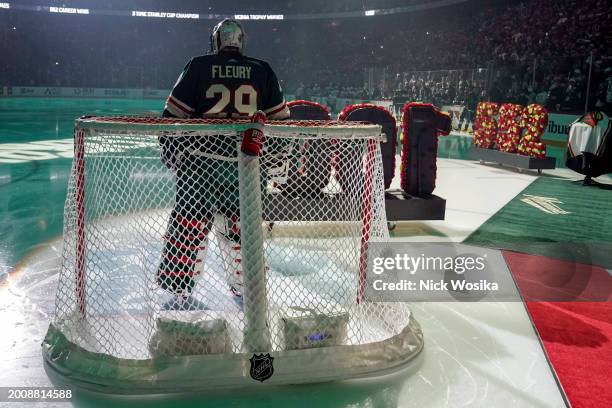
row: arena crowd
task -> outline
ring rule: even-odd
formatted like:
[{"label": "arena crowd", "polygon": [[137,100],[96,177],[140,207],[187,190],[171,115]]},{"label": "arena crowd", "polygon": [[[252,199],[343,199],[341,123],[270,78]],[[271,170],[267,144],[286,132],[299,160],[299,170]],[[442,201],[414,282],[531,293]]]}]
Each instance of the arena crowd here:
[{"label": "arena crowd", "polygon": [[[588,108],[610,111],[612,96],[612,74],[610,50],[612,45],[612,11],[605,0],[562,0],[488,1],[472,0],[459,5],[386,16],[245,22],[249,35],[248,51],[251,55],[268,60],[277,72],[286,92],[305,98],[316,96],[364,99],[401,97],[436,103],[472,105],[482,99],[520,103],[538,102],[555,111],[579,112],[584,110],[588,91]],[[191,56],[207,52],[209,20],[142,19],[114,16],[76,16],[11,10],[0,12],[0,85],[155,88],[168,90],[175,81],[177,73]],[[211,8],[212,0],[204,3]]]}]

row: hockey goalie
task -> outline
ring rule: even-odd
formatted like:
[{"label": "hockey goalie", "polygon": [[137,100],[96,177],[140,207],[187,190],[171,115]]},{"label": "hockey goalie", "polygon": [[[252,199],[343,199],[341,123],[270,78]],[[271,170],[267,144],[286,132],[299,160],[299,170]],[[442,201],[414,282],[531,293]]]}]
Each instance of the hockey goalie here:
[{"label": "hockey goalie", "polygon": [[[160,141],[163,163],[176,173],[176,190],[175,205],[168,224],[163,252],[157,274],[157,285],[172,295],[171,300],[164,305],[165,310],[191,310],[206,309],[207,305],[191,295],[202,268],[202,263],[213,234],[224,262],[228,292],[238,305],[242,305],[242,284],[237,151],[235,138],[224,136],[211,136],[199,138],[161,136]],[[192,58],[182,72],[165,104],[163,117],[245,119],[262,110],[270,120],[288,119],[289,111],[275,73],[266,62],[243,55],[246,39],[243,27],[237,21],[228,19],[216,24],[210,38],[211,54]]]}]

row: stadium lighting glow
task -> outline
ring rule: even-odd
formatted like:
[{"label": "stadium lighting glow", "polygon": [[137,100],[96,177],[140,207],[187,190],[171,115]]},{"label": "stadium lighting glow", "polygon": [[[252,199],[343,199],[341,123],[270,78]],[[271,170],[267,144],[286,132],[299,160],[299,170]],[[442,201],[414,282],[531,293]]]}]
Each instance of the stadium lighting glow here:
[{"label": "stadium lighting glow", "polygon": [[135,17],[142,17],[161,18],[165,18],[188,19],[198,19],[200,18],[199,14],[195,13],[186,13],[166,12],[146,11],[142,11],[132,10],[131,15]]},{"label": "stadium lighting glow", "polygon": [[[204,14],[184,12],[185,13],[157,11],[129,10],[115,10],[93,9],[66,7],[60,7],[41,5],[24,5],[13,2],[14,3],[0,2],[0,9],[4,9],[19,10],[31,12],[41,12],[60,13],[78,15],[97,15],[142,17],[159,18],[182,19],[197,19],[216,20],[220,18],[231,17],[231,15],[221,14],[212,14],[213,7],[208,6],[209,14]],[[239,20],[279,20],[319,18],[337,18],[337,19],[353,17],[386,15],[391,14],[405,13],[422,9],[422,5],[417,4],[403,7],[397,7],[386,9],[358,10],[338,12],[299,14],[275,14],[271,15],[261,14],[236,14],[232,16]],[[438,0],[429,2],[431,7],[427,6],[426,8],[438,7],[439,3],[447,3],[462,2],[467,0]]]},{"label": "stadium lighting glow", "polygon": [[49,7],[49,12],[53,13],[74,14],[89,14],[89,9],[72,8],[66,7]]},{"label": "stadium lighting glow", "polygon": [[246,14],[237,14],[233,16],[237,20],[282,20],[284,19],[284,15],[280,14],[281,15],[268,15]]}]

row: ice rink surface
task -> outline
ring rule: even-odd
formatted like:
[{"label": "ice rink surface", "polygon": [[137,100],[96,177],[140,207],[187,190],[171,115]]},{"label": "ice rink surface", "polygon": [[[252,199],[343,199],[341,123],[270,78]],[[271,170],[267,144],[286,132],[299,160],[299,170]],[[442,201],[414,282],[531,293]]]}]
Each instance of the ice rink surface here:
[{"label": "ice rink surface", "polygon": [[[565,407],[566,403],[524,306],[521,302],[493,303],[429,303],[412,303],[411,308],[424,333],[425,347],[419,356],[401,372],[381,378],[296,386],[260,387],[238,390],[221,390],[199,394],[116,397],[75,390],[74,406],[155,407],[186,406],[219,407],[520,407]],[[51,381],[44,369],[40,345],[53,312],[54,292],[57,285],[61,238],[46,242],[24,258],[0,291],[0,333],[0,348],[4,353],[3,368],[0,372],[0,383],[4,386],[52,386]],[[460,242],[538,177],[535,173],[522,173],[486,166],[463,160],[443,159],[438,161],[438,180],[436,194],[447,199],[446,221],[403,223],[397,226],[394,239],[404,241],[447,241]],[[563,177],[568,175],[562,170],[550,175]],[[64,402],[59,404],[49,406],[68,406]],[[55,377],[56,386],[63,386]]]}]

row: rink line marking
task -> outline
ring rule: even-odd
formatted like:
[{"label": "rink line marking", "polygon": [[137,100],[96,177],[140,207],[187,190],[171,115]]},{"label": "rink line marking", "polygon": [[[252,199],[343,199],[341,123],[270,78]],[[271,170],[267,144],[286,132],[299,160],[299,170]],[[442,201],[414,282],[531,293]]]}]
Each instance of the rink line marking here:
[{"label": "rink line marking", "polygon": [[73,139],[58,139],[54,140],[34,141],[26,143],[4,143],[0,144],[0,163],[9,164],[16,164],[42,160],[50,160],[64,158],[73,158]]},{"label": "rink line marking", "polygon": [[[54,140],[34,141],[26,143],[0,143],[0,164],[17,164],[38,161],[61,159],[74,159],[74,143],[72,138],[68,139],[60,139]],[[104,153],[121,153],[136,149],[157,146],[157,143],[141,143],[129,144],[117,144],[104,149],[102,153],[103,157],[128,159],[135,158],[142,159],[145,157],[135,156],[122,156],[104,155]],[[99,144],[104,139],[96,138],[90,138],[89,141],[94,145]]]}]

